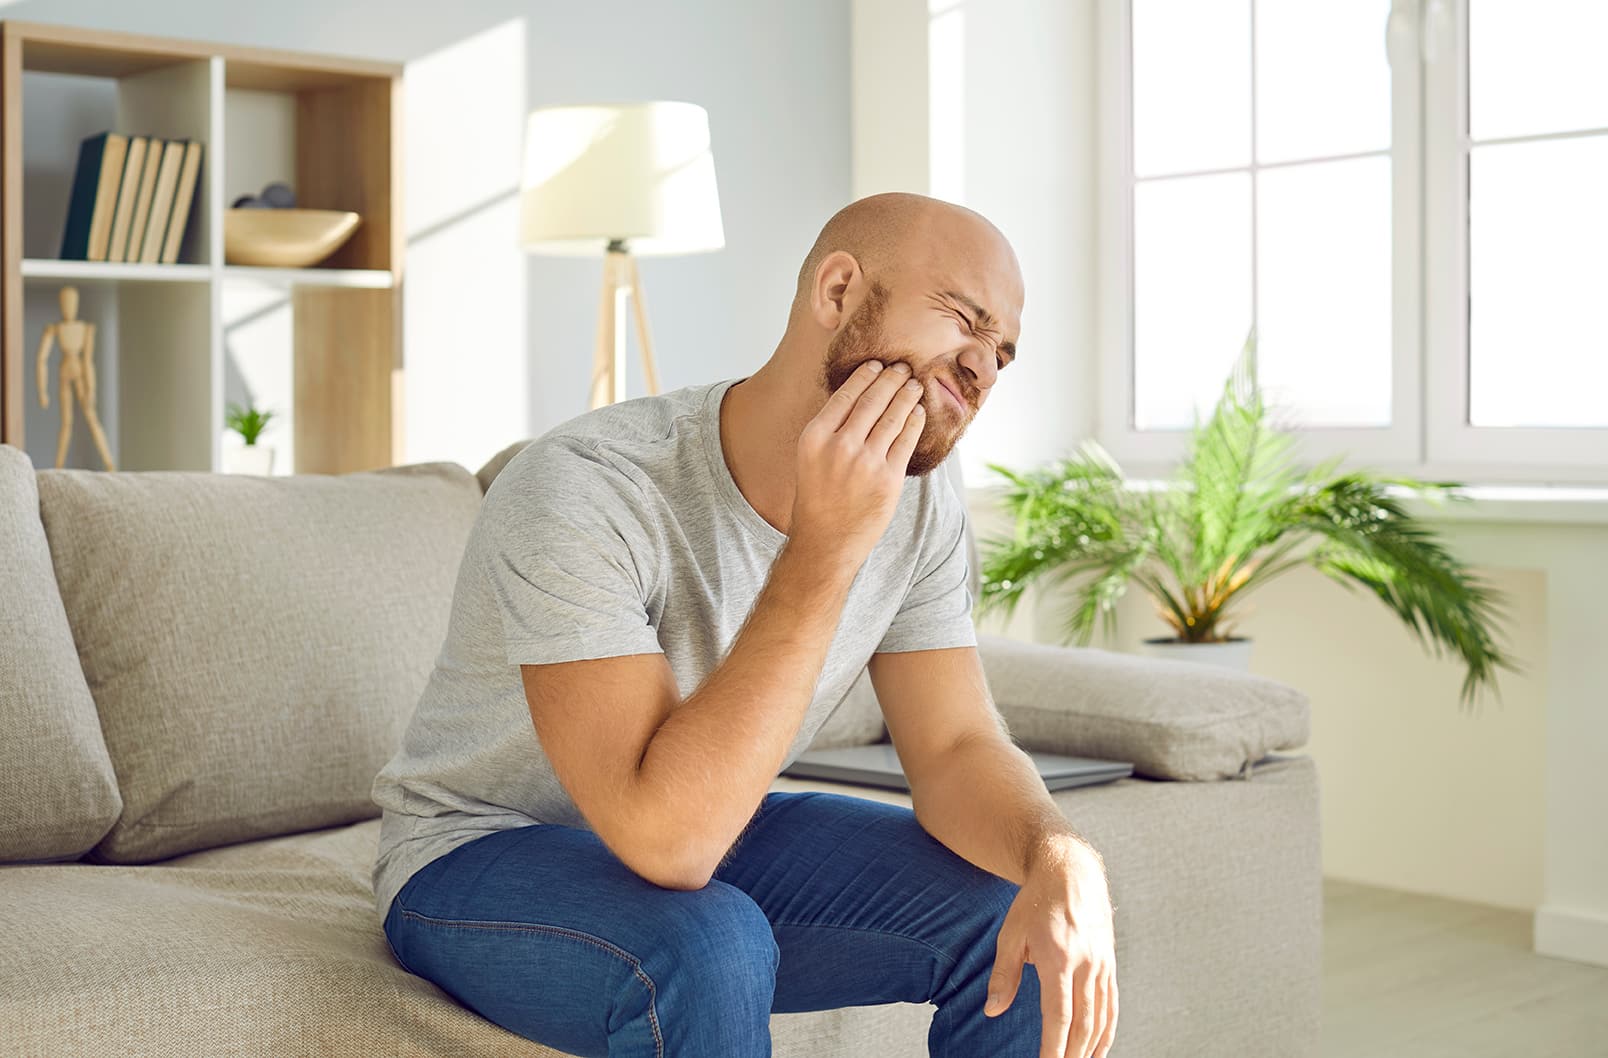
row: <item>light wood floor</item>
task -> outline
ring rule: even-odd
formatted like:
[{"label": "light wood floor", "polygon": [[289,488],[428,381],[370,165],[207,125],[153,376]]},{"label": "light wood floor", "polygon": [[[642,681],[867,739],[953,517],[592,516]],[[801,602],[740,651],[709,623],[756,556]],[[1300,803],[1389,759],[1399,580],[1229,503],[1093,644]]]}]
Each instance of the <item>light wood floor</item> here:
[{"label": "light wood floor", "polygon": [[1526,913],[1325,879],[1323,1058],[1608,1058],[1608,969],[1533,953],[1531,916]]}]

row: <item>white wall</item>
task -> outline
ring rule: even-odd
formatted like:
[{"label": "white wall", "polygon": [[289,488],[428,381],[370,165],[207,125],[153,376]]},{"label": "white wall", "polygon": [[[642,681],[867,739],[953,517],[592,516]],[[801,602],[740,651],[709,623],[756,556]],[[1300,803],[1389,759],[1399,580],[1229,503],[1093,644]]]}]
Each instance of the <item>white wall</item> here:
[{"label": "white wall", "polygon": [[[697,102],[708,109],[728,246],[721,252],[693,257],[645,259],[640,263],[662,390],[749,372],[769,356],[784,327],[795,271],[823,222],[850,198],[848,0],[611,0],[585,3],[497,0],[445,5],[417,0],[282,0],[273,4],[229,4],[189,0],[25,0],[0,6],[1,17],[237,44],[365,57],[406,64],[405,122],[407,267],[404,301],[408,459],[450,459],[475,467],[505,444],[533,435],[587,410],[602,260],[529,257],[515,243],[520,151],[526,110],[549,103],[667,98]],[[287,308],[242,298],[229,342],[243,372],[273,375],[274,351],[288,332]],[[29,411],[29,451],[54,453],[55,396],[50,410]],[[627,377],[629,397],[644,392],[634,345]],[[69,465],[95,465],[90,448],[75,441]]]},{"label": "white wall", "polygon": [[[1541,952],[1608,964],[1608,832],[1599,815],[1608,798],[1608,654],[1599,643],[1608,591],[1608,511],[1576,512],[1579,524],[1536,522],[1538,507],[1480,505],[1478,517],[1443,524],[1456,551],[1512,595],[1511,644],[1526,672],[1501,676],[1503,700],[1466,713],[1456,704],[1461,672],[1453,662],[1432,658],[1379,602],[1301,570],[1259,592],[1244,628],[1256,641],[1253,669],[1306,690],[1314,703],[1310,752],[1321,772],[1324,868],[1331,876],[1536,912],[1536,946]],[[1096,389],[1094,140],[1093,4],[1087,0],[901,0],[855,0],[855,194],[897,188],[944,192],[993,218],[1018,247],[1027,284],[1020,362],[1007,373],[960,447],[977,532],[1006,531],[987,460],[1022,469],[1065,454],[1094,430]],[[956,19],[964,23],[960,78],[966,140],[959,174],[937,130],[954,126],[936,101],[954,92],[943,71]],[[1058,643],[1065,598],[1031,599],[1013,619],[987,618],[983,630]],[[1136,593],[1122,602],[1114,648],[1126,649],[1165,629]],[[882,92],[882,65],[907,78],[906,91]],[[926,157],[927,173],[912,170],[913,157]]]}]

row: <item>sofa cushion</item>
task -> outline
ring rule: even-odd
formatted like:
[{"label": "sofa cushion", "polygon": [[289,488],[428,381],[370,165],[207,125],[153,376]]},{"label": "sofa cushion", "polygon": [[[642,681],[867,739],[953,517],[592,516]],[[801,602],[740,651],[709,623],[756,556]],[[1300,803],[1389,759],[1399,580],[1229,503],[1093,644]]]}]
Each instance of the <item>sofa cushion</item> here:
[{"label": "sofa cushion", "polygon": [[830,714],[810,742],[809,749],[823,749],[872,744],[883,741],[887,734],[883,715],[867,669],[863,670],[849,689],[840,705]]},{"label": "sofa cushion", "polygon": [[[1204,783],[1160,782],[1133,778],[1057,791],[1049,795],[1073,828],[1100,852],[1110,882],[1120,999],[1117,1041],[1112,1053],[1147,1058],[1197,1058],[1202,1055],[1271,1058],[1317,1054],[1321,1012],[1322,874],[1317,766],[1310,757],[1294,756],[1268,759],[1248,781]],[[772,782],[771,790],[836,792],[910,807],[910,793],[784,776]],[[897,1054],[926,1054],[907,1045]]]},{"label": "sofa cushion", "polygon": [[0,601],[0,759],[0,862],[74,860],[100,841],[117,819],[123,805],[90,690],[86,683],[56,581],[40,514],[35,470],[25,451],[0,444]]},{"label": "sofa cushion", "polygon": [[437,462],[343,475],[250,476],[171,471],[145,472],[39,471],[41,513],[66,611],[124,799],[123,816],[88,857],[95,862],[144,862],[195,849],[369,818],[379,813],[370,798],[371,781],[399,744],[445,635],[456,574],[482,496],[473,474],[454,464]]},{"label": "sofa cushion", "polygon": [[[380,822],[369,822],[211,849],[148,866],[64,865],[0,869],[0,901],[6,909],[5,955],[0,958],[0,1026],[4,1026],[3,1053],[67,1058],[263,1054],[310,1055],[503,1055],[530,1058],[569,1058],[567,1053],[523,1039],[481,1017],[427,980],[409,973],[394,959],[374,909],[368,874],[377,853]],[[912,1003],[772,1016],[775,1058],[874,1055],[883,1058],[923,1056],[932,1007]],[[532,981],[532,1002],[541,1002],[541,981]]]},{"label": "sofa cushion", "polygon": [[1277,681],[1216,666],[1127,655],[1096,649],[1023,642],[996,635],[979,635],[979,651],[989,689],[1015,740],[1026,749],[1133,762],[1136,774],[1151,778],[1204,781],[1234,777],[1273,751],[1300,747],[1308,740],[1310,701],[1303,692]]}]

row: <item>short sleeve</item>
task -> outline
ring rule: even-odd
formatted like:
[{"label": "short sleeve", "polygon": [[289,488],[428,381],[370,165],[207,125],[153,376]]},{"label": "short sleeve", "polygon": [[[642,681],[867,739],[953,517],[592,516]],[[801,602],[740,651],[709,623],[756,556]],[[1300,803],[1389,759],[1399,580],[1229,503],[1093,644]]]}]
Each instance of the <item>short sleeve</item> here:
[{"label": "short sleeve", "polygon": [[878,653],[925,650],[978,645],[972,616],[973,600],[969,582],[967,511],[946,480],[933,481],[935,515],[923,541],[921,566],[893,621],[876,649]]},{"label": "short sleeve", "polygon": [[528,446],[500,474],[487,494],[480,526],[480,561],[499,614],[508,664],[542,664],[663,651],[645,605],[655,538],[644,516],[639,490],[631,480],[581,443]]}]

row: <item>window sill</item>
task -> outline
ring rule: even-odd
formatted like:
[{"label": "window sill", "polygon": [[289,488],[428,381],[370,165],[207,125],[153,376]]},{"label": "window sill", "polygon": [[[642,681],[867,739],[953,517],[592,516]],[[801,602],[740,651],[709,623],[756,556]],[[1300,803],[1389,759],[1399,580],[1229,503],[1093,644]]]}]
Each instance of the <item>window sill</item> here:
[{"label": "window sill", "polygon": [[[1411,514],[1430,522],[1469,522],[1495,524],[1564,524],[1608,527],[1608,488],[1587,486],[1471,486],[1459,490],[1466,500],[1434,502],[1417,498],[1402,490],[1391,490],[1404,498],[1404,507]],[[1003,486],[969,487],[969,509],[1002,512]],[[1165,488],[1165,481],[1136,480],[1131,483],[1141,489]]]}]

